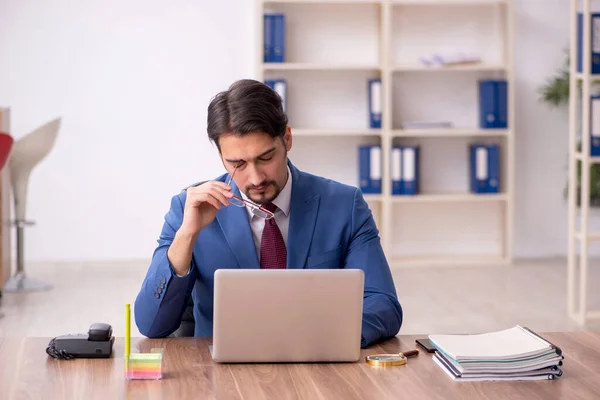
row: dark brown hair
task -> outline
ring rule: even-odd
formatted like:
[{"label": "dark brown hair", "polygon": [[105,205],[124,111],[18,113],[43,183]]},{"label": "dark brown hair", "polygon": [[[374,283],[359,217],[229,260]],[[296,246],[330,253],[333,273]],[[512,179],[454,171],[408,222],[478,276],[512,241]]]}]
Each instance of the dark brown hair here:
[{"label": "dark brown hair", "polygon": [[220,151],[219,138],[224,134],[244,135],[253,132],[263,132],[268,134],[272,137],[283,137],[288,123],[288,119],[283,109],[281,97],[267,85],[259,81],[248,79],[244,79],[235,82],[225,91],[218,93],[212,100],[208,107],[207,128],[209,140],[215,143]]}]

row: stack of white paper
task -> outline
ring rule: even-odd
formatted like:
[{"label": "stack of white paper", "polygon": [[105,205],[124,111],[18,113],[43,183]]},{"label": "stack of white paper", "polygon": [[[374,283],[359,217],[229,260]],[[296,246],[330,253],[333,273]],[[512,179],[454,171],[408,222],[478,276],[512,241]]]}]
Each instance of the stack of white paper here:
[{"label": "stack of white paper", "polygon": [[454,381],[505,380],[527,380],[556,379],[562,375],[561,369],[563,357],[561,349],[555,346],[530,330],[517,325],[513,328],[501,331],[474,335],[429,335],[430,340],[437,350],[432,358]]},{"label": "stack of white paper", "polygon": [[452,122],[448,121],[406,121],[401,124],[402,129],[427,129],[448,128],[453,128],[454,126]]}]

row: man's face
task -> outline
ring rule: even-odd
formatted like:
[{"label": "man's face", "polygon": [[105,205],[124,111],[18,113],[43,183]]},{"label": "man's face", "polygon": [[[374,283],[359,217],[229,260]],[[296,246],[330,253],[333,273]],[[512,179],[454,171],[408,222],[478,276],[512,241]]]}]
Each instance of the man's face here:
[{"label": "man's face", "polygon": [[234,180],[237,186],[253,201],[260,204],[272,201],[281,191],[287,180],[287,153],[291,148],[292,143],[291,130],[288,128],[283,139],[279,138],[274,138],[263,132],[250,133],[242,136],[228,134],[222,136],[219,140],[221,157],[227,171],[232,174],[237,164]]}]

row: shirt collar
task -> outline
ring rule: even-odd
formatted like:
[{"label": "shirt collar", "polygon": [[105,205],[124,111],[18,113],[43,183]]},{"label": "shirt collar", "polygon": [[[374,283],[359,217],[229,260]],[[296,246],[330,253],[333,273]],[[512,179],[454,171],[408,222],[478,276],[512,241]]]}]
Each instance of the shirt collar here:
[{"label": "shirt collar", "polygon": [[[286,217],[289,215],[291,200],[292,179],[292,175],[289,166],[287,168],[288,176],[287,181],[281,192],[279,194],[272,202],[277,208],[283,212]],[[249,206],[245,206],[250,219],[254,216]],[[244,192],[240,190],[241,195],[243,199],[253,201],[248,198]]]}]

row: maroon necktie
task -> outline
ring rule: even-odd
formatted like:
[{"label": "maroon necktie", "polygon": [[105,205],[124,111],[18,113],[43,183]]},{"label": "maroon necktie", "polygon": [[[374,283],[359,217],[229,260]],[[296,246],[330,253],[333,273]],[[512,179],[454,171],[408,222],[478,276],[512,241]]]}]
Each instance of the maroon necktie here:
[{"label": "maroon necktie", "polygon": [[[284,240],[274,218],[270,219],[266,219],[262,236],[260,250],[260,264],[262,269],[286,269],[287,252]],[[266,203],[261,206],[274,213],[277,207],[271,203]]]}]

